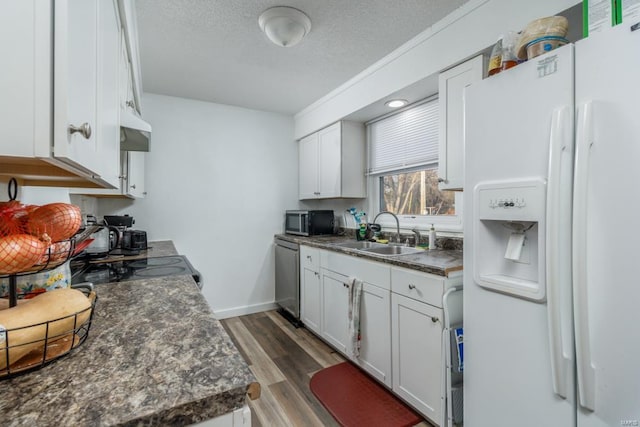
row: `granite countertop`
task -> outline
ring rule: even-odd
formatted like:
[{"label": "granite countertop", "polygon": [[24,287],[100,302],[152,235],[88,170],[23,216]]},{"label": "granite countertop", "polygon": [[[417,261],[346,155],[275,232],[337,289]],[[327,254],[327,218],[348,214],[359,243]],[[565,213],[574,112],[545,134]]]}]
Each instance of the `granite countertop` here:
[{"label": "granite countertop", "polygon": [[219,322],[214,316],[191,276],[172,276],[145,280],[126,281],[95,286],[98,299],[89,335],[86,341],[73,352],[38,370],[10,379],[0,380],[0,418],[3,426],[187,425],[226,414],[243,406],[250,386],[254,387],[255,377]]},{"label": "granite countertop", "polygon": [[443,249],[427,250],[414,254],[409,254],[390,256],[383,256],[355,249],[337,246],[337,244],[355,240],[346,236],[332,235],[312,236],[308,237],[283,234],[279,234],[274,237],[300,244],[343,253],[353,256],[365,258],[398,266],[412,269],[447,277],[451,277],[460,274],[463,268],[463,259],[461,250],[447,250]]}]

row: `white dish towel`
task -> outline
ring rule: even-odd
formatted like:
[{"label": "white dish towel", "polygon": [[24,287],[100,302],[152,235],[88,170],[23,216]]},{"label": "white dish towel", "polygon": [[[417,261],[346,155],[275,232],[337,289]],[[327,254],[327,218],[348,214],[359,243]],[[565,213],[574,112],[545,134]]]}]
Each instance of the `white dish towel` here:
[{"label": "white dish towel", "polygon": [[360,322],[360,311],[363,282],[359,279],[354,277],[349,277],[348,281],[349,289],[349,334],[351,345],[351,356],[355,358],[359,358],[360,354],[361,339]]}]

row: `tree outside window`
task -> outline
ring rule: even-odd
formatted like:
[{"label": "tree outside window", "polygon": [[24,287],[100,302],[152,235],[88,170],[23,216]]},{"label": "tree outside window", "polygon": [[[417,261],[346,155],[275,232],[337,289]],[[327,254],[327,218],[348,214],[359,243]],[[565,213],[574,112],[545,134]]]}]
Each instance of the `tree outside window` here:
[{"label": "tree outside window", "polygon": [[441,192],[438,188],[437,167],[423,170],[410,172],[401,172],[380,177],[380,188],[381,192],[380,203],[380,211],[389,211],[400,215],[423,216],[455,216],[455,194],[449,191]]}]

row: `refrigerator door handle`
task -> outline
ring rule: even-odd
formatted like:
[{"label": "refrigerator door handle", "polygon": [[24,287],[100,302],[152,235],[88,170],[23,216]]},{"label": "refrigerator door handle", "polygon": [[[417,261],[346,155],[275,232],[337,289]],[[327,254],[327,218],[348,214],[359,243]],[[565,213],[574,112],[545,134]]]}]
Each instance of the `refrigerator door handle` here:
[{"label": "refrigerator door handle", "polygon": [[567,105],[554,109],[551,126],[547,193],[546,268],[548,331],[551,356],[551,372],[554,393],[566,399],[568,395],[572,359],[572,351],[571,332],[564,326],[571,323],[571,299],[562,295],[571,285],[571,230],[566,226],[571,220],[572,158],[572,133],[573,129],[572,108]]},{"label": "refrigerator door handle", "polygon": [[594,109],[593,100],[578,106],[576,133],[576,145],[573,212],[573,291],[576,357],[579,403],[583,407],[590,410],[595,410],[595,370],[591,358],[587,287],[587,245],[589,244],[586,233],[588,209],[589,168],[591,149],[594,143]]}]

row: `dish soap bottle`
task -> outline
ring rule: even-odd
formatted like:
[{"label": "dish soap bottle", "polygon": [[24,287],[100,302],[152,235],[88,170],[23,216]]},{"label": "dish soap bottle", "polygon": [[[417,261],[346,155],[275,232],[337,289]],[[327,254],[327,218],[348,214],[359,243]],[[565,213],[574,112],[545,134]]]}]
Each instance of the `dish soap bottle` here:
[{"label": "dish soap bottle", "polygon": [[436,233],[433,223],[429,231],[429,250],[433,250],[436,249]]}]

